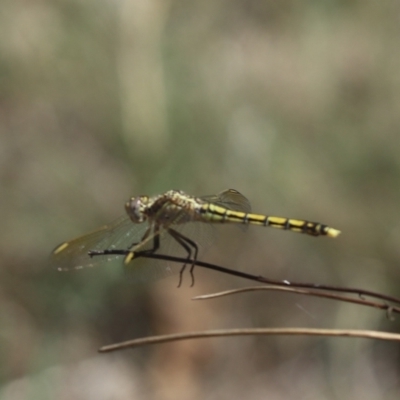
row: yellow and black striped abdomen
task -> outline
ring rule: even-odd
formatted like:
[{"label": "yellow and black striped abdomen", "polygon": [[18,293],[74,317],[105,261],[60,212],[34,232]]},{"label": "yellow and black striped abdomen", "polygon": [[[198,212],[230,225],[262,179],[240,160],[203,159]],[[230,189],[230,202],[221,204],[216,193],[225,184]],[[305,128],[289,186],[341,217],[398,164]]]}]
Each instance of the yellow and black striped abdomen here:
[{"label": "yellow and black striped abdomen", "polygon": [[331,237],[335,237],[339,235],[340,231],[320,223],[282,217],[269,216],[258,214],[247,213],[243,212],[230,210],[220,206],[211,203],[202,205],[200,212],[203,220],[214,223],[234,223],[249,224],[263,226],[268,226],[281,229],[295,231],[293,232],[304,233],[314,236],[318,236],[323,235]]}]

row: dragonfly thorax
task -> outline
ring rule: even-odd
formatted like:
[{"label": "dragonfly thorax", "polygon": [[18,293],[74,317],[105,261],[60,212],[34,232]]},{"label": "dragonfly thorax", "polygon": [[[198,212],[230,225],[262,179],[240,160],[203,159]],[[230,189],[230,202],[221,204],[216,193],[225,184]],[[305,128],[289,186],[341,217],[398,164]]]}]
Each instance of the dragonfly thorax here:
[{"label": "dragonfly thorax", "polygon": [[132,222],[137,223],[141,223],[147,221],[154,222],[158,225],[162,225],[167,226],[173,224],[181,224],[196,219],[195,210],[197,203],[196,198],[187,195],[181,191],[171,190],[162,195],[151,197],[145,196],[133,197],[126,203],[125,208]]}]

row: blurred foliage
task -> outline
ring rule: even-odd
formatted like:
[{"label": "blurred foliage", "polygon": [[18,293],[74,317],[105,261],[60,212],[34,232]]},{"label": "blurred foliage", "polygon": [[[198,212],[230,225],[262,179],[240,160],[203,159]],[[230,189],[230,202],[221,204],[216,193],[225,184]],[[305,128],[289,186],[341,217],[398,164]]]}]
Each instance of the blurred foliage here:
[{"label": "blurred foliage", "polygon": [[254,228],[244,233],[223,226],[218,244],[203,258],[274,278],[360,287],[399,296],[400,216],[399,106],[400,102],[399,3],[395,1],[264,1],[256,0],[150,1],[2,0],[0,16],[0,163],[2,238],[0,245],[0,316],[1,336],[0,399],[109,399],[154,398],[159,399],[238,398],[395,399],[398,395],[398,355],[391,344],[309,338],[243,338],[180,343],[113,355],[95,355],[99,346],[141,335],[211,328],[259,326],[300,326],[342,328],[384,329],[396,331],[400,324],[387,321],[382,313],[315,299],[296,298],[280,294],[250,295],[207,303],[189,302],[193,295],[246,283],[209,272],[196,271],[196,287],[176,289],[176,278],[151,283],[139,290],[127,282],[121,266],[61,274],[47,265],[47,255],[58,243],[98,227],[123,213],[123,204],[130,196],[179,189],[202,196],[232,187],[248,195],[256,212],[320,221],[342,230],[342,236],[335,241]]}]

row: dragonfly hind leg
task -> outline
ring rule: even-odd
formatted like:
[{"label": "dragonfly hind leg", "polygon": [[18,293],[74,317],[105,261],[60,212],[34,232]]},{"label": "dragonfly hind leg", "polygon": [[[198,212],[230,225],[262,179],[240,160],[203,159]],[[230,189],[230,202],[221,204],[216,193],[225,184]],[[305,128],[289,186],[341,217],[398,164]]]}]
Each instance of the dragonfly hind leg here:
[{"label": "dragonfly hind leg", "polygon": [[[169,228],[168,233],[186,250],[187,254],[186,260],[191,260],[192,262],[190,270],[191,280],[191,287],[194,286],[194,273],[193,273],[198,254],[198,245],[192,240],[186,237],[177,231],[173,229]],[[178,287],[180,287],[182,283],[183,272],[185,271],[187,263],[185,263],[180,271]],[[193,260],[191,254],[193,249],[194,255]]]}]

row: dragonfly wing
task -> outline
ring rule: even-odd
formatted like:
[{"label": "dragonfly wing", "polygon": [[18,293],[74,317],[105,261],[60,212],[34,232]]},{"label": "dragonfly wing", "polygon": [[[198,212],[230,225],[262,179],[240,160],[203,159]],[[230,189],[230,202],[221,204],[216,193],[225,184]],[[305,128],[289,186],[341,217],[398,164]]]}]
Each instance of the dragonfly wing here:
[{"label": "dragonfly wing", "polygon": [[[101,255],[90,257],[88,251],[100,251],[108,249],[121,250],[129,249],[133,243],[139,243],[149,226],[148,224],[135,224],[126,216],[122,216],[114,221],[90,233],[67,242],[61,244],[54,249],[50,257],[49,265],[61,271],[95,267],[103,265],[114,265],[120,268],[123,266],[124,255]],[[129,282],[135,284],[140,284],[155,280],[179,272],[183,265],[176,263],[172,263],[162,260],[153,260],[139,257],[133,259],[125,268]],[[156,253],[178,256],[186,258],[187,254],[182,248],[168,233],[164,228],[160,233],[160,250]],[[137,248],[138,251],[149,249],[153,248],[153,241],[154,235],[152,232],[145,243]]]},{"label": "dragonfly wing", "polygon": [[247,213],[251,213],[251,205],[249,200],[243,195],[235,189],[230,189],[223,191],[217,195],[205,196],[200,197],[200,199],[223,207],[235,211],[239,211]]},{"label": "dragonfly wing", "polygon": [[[234,189],[230,189],[223,191],[216,195],[208,196],[204,196],[200,198],[203,200],[225,208],[233,211],[237,211],[247,213],[251,213],[251,205],[249,200],[243,195],[238,191]],[[239,224],[237,225],[242,231],[246,231],[249,225]]]},{"label": "dragonfly wing", "polygon": [[90,257],[87,253],[92,250],[119,249],[127,249],[134,243],[140,241],[144,233],[147,228],[147,224],[133,224],[129,217],[123,216],[95,231],[67,242],[63,243],[53,250],[50,259],[50,264],[54,267],[60,270],[64,270],[79,269],[88,267],[92,267],[112,261],[119,260],[124,256],[113,255]]},{"label": "dragonfly wing", "polygon": [[[182,264],[162,260],[150,259],[143,257],[135,258],[126,265],[125,264],[126,280],[135,285],[140,285],[160,279],[177,273],[182,269]],[[167,254],[163,251],[159,251],[155,254]],[[170,235],[165,235],[166,237]]]}]

